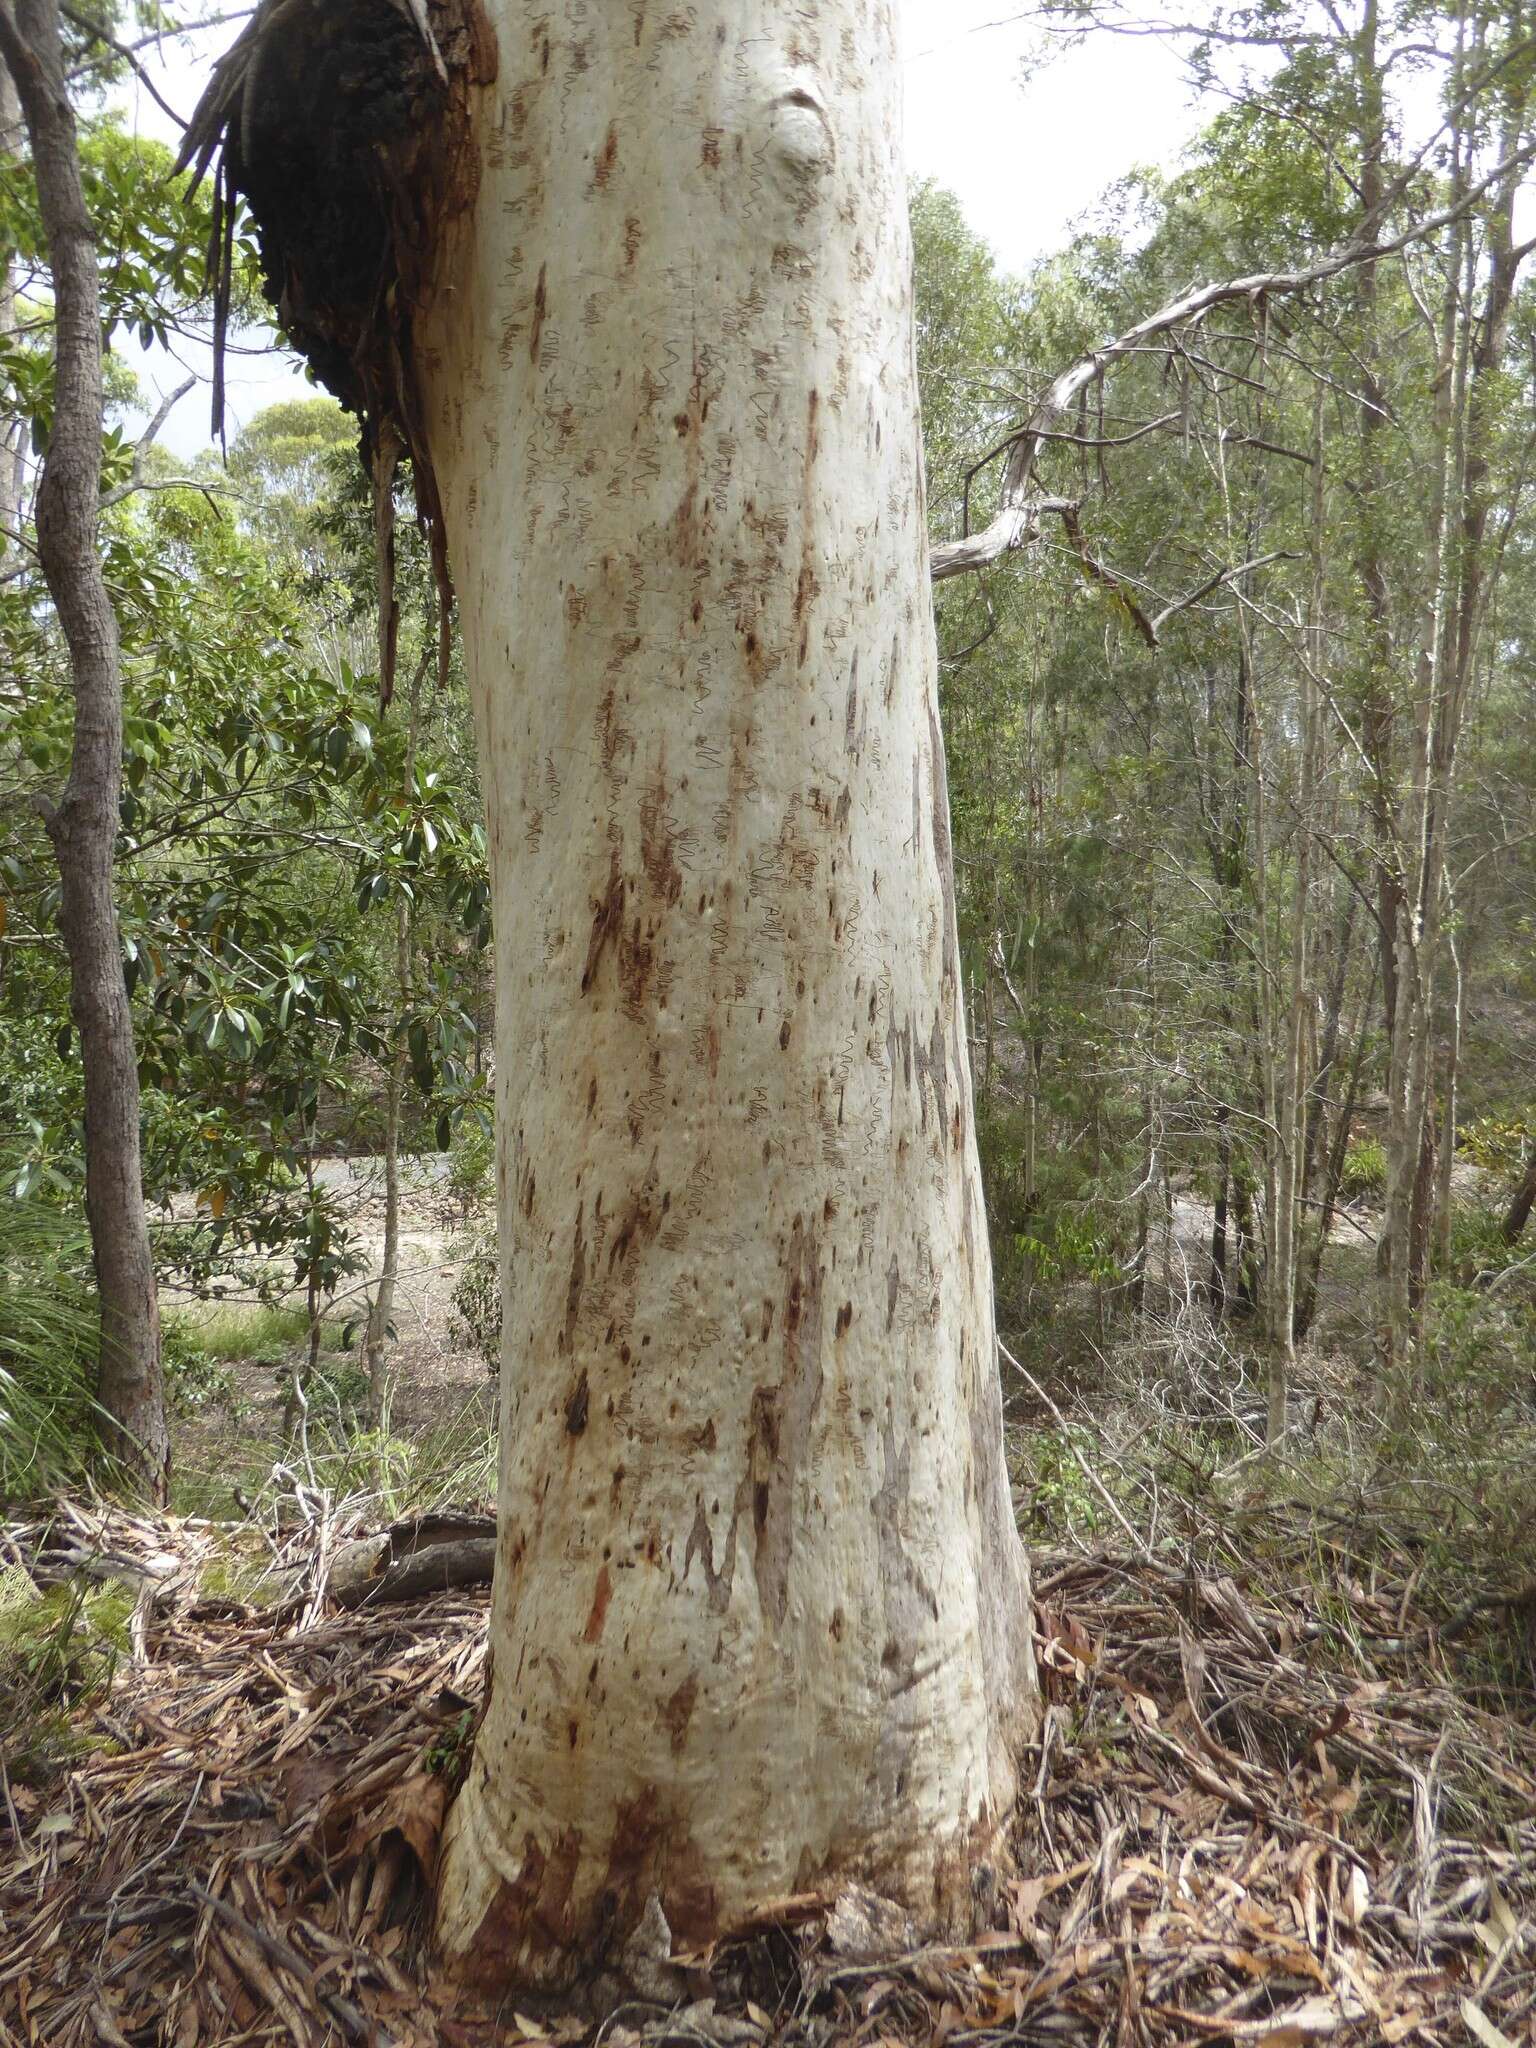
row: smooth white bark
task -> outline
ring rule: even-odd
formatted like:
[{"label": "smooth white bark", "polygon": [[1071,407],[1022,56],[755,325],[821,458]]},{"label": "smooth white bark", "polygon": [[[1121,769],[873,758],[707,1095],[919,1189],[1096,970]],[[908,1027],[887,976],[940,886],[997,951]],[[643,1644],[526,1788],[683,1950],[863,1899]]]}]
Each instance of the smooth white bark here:
[{"label": "smooth white bark", "polygon": [[492,1],[500,74],[471,110],[481,178],[474,205],[445,241],[417,358],[475,694],[495,893],[504,1352],[500,1524],[490,1703],[444,1850],[438,1935],[471,1975],[555,1984],[621,1959],[641,1919],[682,1947],[708,1942],[775,1898],[864,1880],[936,1925],[972,1914],[976,1864],[997,1854],[1034,1708],[1027,1577],[1009,1500],[960,979],[918,432],[893,9],[884,0]]}]

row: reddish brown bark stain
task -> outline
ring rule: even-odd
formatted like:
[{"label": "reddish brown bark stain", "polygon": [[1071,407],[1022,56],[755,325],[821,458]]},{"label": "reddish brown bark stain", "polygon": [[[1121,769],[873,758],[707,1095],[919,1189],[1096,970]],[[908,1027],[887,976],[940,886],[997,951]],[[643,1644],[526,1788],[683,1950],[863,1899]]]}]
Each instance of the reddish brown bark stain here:
[{"label": "reddish brown bark stain", "polygon": [[794,1534],[794,1489],[823,1389],[821,1358],[823,1275],[816,1232],[796,1218],[786,1256],[782,1327],[782,1377],[776,1385],[756,1387],[753,1394],[745,1487],[749,1485],[754,1527],[754,1569],[761,1605],[775,1621],[782,1622],[787,1611],[789,1574]]},{"label": "reddish brown bark stain", "polygon": [[642,865],[653,894],[670,907],[681,897],[683,877],[676,858],[676,837],[668,816],[668,795],[660,774],[643,792],[639,809]]},{"label": "reddish brown bark stain", "polygon": [[592,1604],[583,1634],[583,1640],[589,1644],[595,1644],[601,1637],[612,1595],[612,1581],[606,1564],[599,1568]]},{"label": "reddish brown bark stain", "polygon": [[699,1693],[699,1682],[696,1674],[690,1674],[669,1697],[662,1710],[662,1719],[669,1732],[669,1744],[674,1755],[680,1754],[686,1743],[687,1733]]},{"label": "reddish brown bark stain", "polygon": [[[619,1953],[641,1920],[651,1891],[659,1897],[675,1942],[686,1948],[705,1948],[719,1932],[719,1902],[698,1847],[682,1823],[669,1816],[652,1785],[619,1805],[608,1847],[587,1859],[579,1829],[566,1829],[545,1851],[531,1832],[524,1835],[516,1879],[498,1890],[457,1968],[464,1983],[492,1991],[505,1991],[509,1962],[521,1952],[568,1955],[577,1975],[591,1974]],[[578,1874],[585,1874],[578,1904]]]},{"label": "reddish brown bark stain", "polygon": [[670,1196],[663,1195],[658,1202],[659,1181],[654,1153],[645,1180],[629,1198],[609,1247],[608,1262],[609,1270],[631,1263],[641,1250],[655,1241],[670,1207]]},{"label": "reddish brown bark stain", "polygon": [[[654,926],[648,924],[637,913],[629,930],[621,935],[617,965],[621,996],[626,1014],[639,1022],[647,1013],[655,976],[655,999],[658,1006],[664,1004],[670,987],[671,972],[663,967],[659,972]],[[643,1131],[643,1125],[632,1125],[636,1143]]]},{"label": "reddish brown bark stain", "polygon": [[582,1835],[573,1828],[556,1837],[547,1855],[531,1832],[525,1835],[517,1880],[500,1888],[458,1966],[463,1982],[503,1989],[508,1956],[525,1943],[534,1948],[569,1949],[576,1934],[570,1902],[581,1860]]},{"label": "reddish brown bark stain", "polygon": [[719,1907],[701,1853],[681,1823],[665,1813],[655,1788],[647,1787],[633,1800],[620,1805],[607,1856],[605,1876],[599,1895],[606,1941],[622,1943],[639,1923],[651,1893],[657,1893],[675,1942],[683,1946],[704,1947],[719,1931]]},{"label": "reddish brown bark stain", "polygon": [[715,127],[709,127],[704,130],[701,142],[701,162],[704,167],[711,169],[718,169],[721,159],[720,146],[722,131]]},{"label": "reddish brown bark stain", "polygon": [[586,996],[591,990],[602,955],[609,945],[617,939],[622,930],[625,890],[618,852],[616,848],[611,855],[608,887],[602,898],[593,900],[594,917],[581,984],[581,993]]},{"label": "reddish brown bark stain", "polygon": [[606,189],[617,161],[618,140],[616,122],[610,122],[605,137],[594,166],[593,183],[597,190]]},{"label": "reddish brown bark stain", "polygon": [[541,264],[535,290],[533,316],[530,333],[530,361],[536,365],[538,361],[539,351],[547,308],[547,265]]}]

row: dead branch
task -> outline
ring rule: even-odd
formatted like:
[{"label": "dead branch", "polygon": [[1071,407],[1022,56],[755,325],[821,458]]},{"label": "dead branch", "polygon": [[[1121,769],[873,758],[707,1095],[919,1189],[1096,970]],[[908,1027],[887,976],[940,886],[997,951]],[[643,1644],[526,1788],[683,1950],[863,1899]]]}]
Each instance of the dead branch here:
[{"label": "dead branch", "polygon": [[1058,375],[1011,444],[997,512],[982,532],[934,547],[930,572],[934,583],[979,570],[1039,538],[1039,518],[1046,512],[1061,512],[1066,501],[1046,497],[1037,489],[1036,464],[1052,436],[1072,432],[1061,425],[1075,402],[1117,362],[1147,349],[1150,343],[1198,322],[1219,305],[1296,295],[1355,267],[1400,253],[1463,217],[1488,191],[1510,180],[1536,157],[1535,143],[1500,164],[1450,204],[1390,238],[1352,237],[1313,262],[1287,271],[1269,271],[1203,285],[1167,304],[1103,346],[1082,356]]}]

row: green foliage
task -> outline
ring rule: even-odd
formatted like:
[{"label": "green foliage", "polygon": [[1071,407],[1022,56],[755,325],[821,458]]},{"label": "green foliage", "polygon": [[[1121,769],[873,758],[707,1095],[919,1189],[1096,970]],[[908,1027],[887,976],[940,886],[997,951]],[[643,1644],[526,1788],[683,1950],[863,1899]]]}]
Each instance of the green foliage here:
[{"label": "green foliage", "polygon": [[1473,1164],[1512,1179],[1522,1169],[1536,1135],[1536,1120],[1529,1116],[1499,1117],[1490,1115],[1478,1118],[1464,1126],[1458,1134],[1459,1148]]},{"label": "green foliage", "polygon": [[451,1791],[457,1791],[467,1773],[472,1754],[476,1714],[474,1708],[467,1708],[442,1726],[426,1753],[425,1766],[429,1772],[447,1778]]},{"label": "green foliage", "polygon": [[461,1269],[453,1287],[452,1302],[455,1320],[451,1332],[455,1342],[477,1351],[492,1375],[500,1369],[502,1312],[500,1262],[495,1227],[471,1236],[464,1250]]},{"label": "green foliage", "polygon": [[[144,347],[169,345],[183,318],[205,300],[204,258],[211,224],[209,187],[189,200],[186,179],[171,176],[172,154],[161,142],[128,134],[117,113],[89,117],[81,129],[81,164],[86,201],[103,251],[100,277],[104,321],[108,331],[120,324],[134,332]],[[39,318],[0,338],[0,411],[28,422],[34,452],[45,447],[52,420],[52,348],[46,320]],[[0,240],[13,257],[21,281],[47,293],[42,225],[30,165],[26,158],[8,155],[0,164]],[[121,482],[127,474],[131,450],[118,429],[106,438],[104,482]],[[240,310],[256,304],[251,250],[242,242],[236,267]]]},{"label": "green foliage", "polygon": [[162,1318],[162,1356],[168,1399],[176,1413],[186,1416],[230,1401],[235,1387],[229,1371],[202,1343],[197,1325],[185,1316],[170,1315]]},{"label": "green foliage", "polygon": [[322,1360],[317,1370],[304,1376],[304,1390],[313,1427],[316,1423],[341,1437],[365,1423],[370,1393],[369,1376],[353,1354],[340,1354]]},{"label": "green foliage", "polygon": [[82,1479],[94,1439],[92,1398],[98,1330],[88,1240],[82,1221],[51,1208],[36,1196],[0,1199],[0,1500],[16,1501],[45,1495]]},{"label": "green foliage", "polygon": [[119,1659],[127,1648],[132,1598],[118,1586],[102,1588],[79,1576],[40,1591],[21,1568],[0,1564],[0,1724],[7,1729],[6,1766],[12,1783],[43,1785],[78,1752],[80,1739],[71,1717],[74,1709],[106,1694]]},{"label": "green foliage", "polygon": [[1385,1150],[1379,1140],[1372,1138],[1351,1139],[1346,1151],[1340,1182],[1340,1191],[1347,1201],[1365,1203],[1378,1203],[1386,1193],[1388,1166]]},{"label": "green foliage", "polygon": [[[211,1305],[175,1320],[188,1332],[188,1339],[212,1358],[225,1363],[244,1362],[279,1365],[289,1353],[309,1342],[310,1318],[302,1305],[241,1304]],[[333,1319],[322,1322],[322,1347],[328,1350],[341,1347],[342,1325]]]},{"label": "green foliage", "polygon": [[467,1227],[472,1215],[495,1195],[496,1141],[489,1101],[483,1093],[472,1109],[462,1116],[455,1130],[443,1187],[444,1194],[456,1213],[461,1228]]}]

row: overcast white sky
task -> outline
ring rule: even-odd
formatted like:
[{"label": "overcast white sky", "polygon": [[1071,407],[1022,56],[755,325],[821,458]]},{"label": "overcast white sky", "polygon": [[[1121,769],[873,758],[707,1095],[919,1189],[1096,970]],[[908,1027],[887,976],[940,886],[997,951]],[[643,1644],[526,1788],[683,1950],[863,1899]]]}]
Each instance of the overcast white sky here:
[{"label": "overcast white sky", "polygon": [[[905,46],[907,158],[912,173],[936,178],[956,193],[972,226],[989,241],[1006,267],[1019,267],[1060,242],[1067,227],[1110,183],[1136,165],[1169,163],[1194,124],[1177,56],[1154,41],[1119,42],[1106,38],[1055,61],[1026,85],[1020,76],[1034,33],[1005,0],[900,0]],[[229,364],[230,433],[267,403],[307,391],[292,358],[276,350],[232,353]],[[180,116],[190,113],[214,55],[238,31],[226,29],[197,49],[170,48],[154,68],[157,88]],[[147,394],[170,390],[190,369],[207,376],[208,350],[183,347],[184,367],[123,344]],[[209,443],[208,393],[202,387],[183,400],[161,438],[181,455],[191,455]],[[127,101],[145,130],[172,141],[176,133],[140,86],[132,88]]]}]

